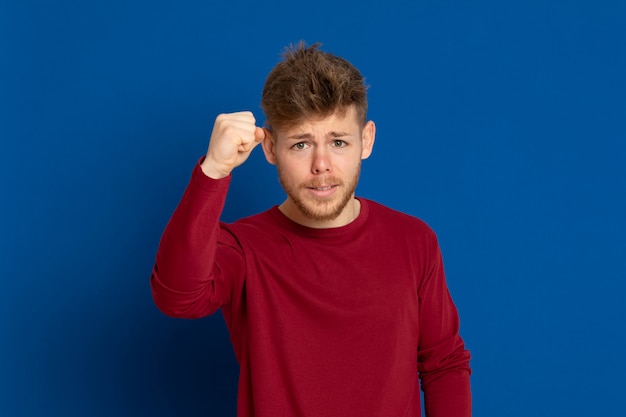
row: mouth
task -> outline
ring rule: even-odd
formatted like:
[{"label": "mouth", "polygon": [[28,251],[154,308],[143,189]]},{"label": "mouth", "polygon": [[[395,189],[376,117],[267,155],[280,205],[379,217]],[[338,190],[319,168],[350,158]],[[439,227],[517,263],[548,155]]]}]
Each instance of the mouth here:
[{"label": "mouth", "polygon": [[306,187],[313,196],[319,198],[324,198],[329,197],[334,194],[338,186],[338,185],[334,184],[330,185],[310,186]]}]

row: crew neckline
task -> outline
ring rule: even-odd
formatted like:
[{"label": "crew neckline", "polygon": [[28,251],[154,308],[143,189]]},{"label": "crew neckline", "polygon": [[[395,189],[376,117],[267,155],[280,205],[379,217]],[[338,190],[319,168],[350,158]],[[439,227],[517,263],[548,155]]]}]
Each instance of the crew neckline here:
[{"label": "crew neckline", "polygon": [[293,232],[299,235],[318,238],[345,236],[349,236],[364,224],[369,214],[369,205],[367,200],[359,197],[355,197],[360,203],[360,211],[357,217],[349,223],[343,226],[327,228],[314,228],[302,225],[292,220],[282,213],[277,205],[273,206],[269,212],[272,216],[280,225]]}]

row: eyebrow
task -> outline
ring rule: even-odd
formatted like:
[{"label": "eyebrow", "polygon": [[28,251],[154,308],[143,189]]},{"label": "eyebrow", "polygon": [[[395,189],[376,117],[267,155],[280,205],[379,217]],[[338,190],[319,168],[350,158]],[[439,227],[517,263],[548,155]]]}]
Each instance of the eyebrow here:
[{"label": "eyebrow", "polygon": [[[298,140],[309,139],[313,138],[313,135],[309,133],[302,133],[300,134],[296,134],[288,136],[287,139]],[[340,131],[332,131],[327,135],[334,138],[338,138],[348,136],[352,135],[351,134],[346,132]]]}]

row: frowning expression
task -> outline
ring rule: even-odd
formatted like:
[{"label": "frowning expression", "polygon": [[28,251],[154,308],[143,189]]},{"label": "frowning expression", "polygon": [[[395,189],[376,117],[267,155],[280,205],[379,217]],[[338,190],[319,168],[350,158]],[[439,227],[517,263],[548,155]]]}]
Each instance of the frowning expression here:
[{"label": "frowning expression", "polygon": [[374,123],[370,121],[363,126],[359,123],[354,107],[349,107],[343,115],[336,113],[326,117],[307,120],[293,127],[275,131],[264,140],[263,147],[267,160],[277,166],[280,181],[287,194],[287,199],[280,207],[285,215],[298,223],[313,227],[336,227],[350,223],[358,212],[358,202],[353,198],[358,181],[362,159],[369,157],[373,146],[375,131]]}]

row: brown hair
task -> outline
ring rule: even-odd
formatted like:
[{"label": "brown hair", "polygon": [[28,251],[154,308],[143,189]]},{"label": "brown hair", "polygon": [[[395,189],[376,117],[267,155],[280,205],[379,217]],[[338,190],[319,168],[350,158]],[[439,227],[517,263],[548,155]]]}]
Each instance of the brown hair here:
[{"label": "brown hair", "polygon": [[261,106],[265,113],[268,126],[272,128],[288,128],[310,117],[325,117],[337,112],[343,116],[349,106],[354,105],[361,125],[365,126],[367,109],[367,87],[361,74],[351,63],[344,59],[319,49],[320,42],[307,47],[303,40],[296,45],[289,45],[282,54],[284,60],[276,65],[267,77],[263,91]]}]

